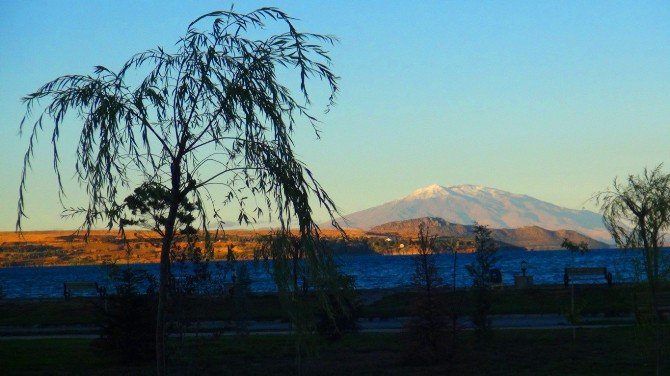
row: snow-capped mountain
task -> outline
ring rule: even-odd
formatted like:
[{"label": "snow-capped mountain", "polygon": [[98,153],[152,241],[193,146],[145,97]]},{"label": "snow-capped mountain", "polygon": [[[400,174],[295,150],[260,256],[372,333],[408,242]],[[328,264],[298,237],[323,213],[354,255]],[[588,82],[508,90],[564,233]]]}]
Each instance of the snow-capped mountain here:
[{"label": "snow-capped mountain", "polygon": [[524,195],[476,185],[460,185],[447,187],[434,184],[415,191],[403,198],[344,216],[343,226],[366,229],[389,222],[422,217],[440,217],[449,222],[469,225],[476,221],[494,228],[516,228],[526,226],[537,226],[551,230],[573,230],[607,243],[612,243],[611,237],[603,225],[601,216],[593,211],[568,209]]}]

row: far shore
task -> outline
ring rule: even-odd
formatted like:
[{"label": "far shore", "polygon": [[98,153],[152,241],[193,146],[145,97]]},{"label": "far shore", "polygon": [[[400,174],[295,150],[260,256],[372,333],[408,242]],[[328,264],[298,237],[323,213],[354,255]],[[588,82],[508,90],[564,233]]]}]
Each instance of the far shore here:
[{"label": "far shore", "polygon": [[[0,232],[0,267],[36,267],[101,265],[130,263],[135,264],[152,264],[160,262],[160,240],[157,234],[148,230],[128,229],[123,237],[117,231],[93,230],[87,234],[83,231],[56,230],[52,231]],[[415,255],[419,249],[415,238],[391,234],[381,234],[366,232],[360,229],[345,229],[346,237],[337,229],[324,229],[321,234],[336,255]],[[234,229],[219,232],[213,246],[212,262],[225,260],[230,248],[239,260],[254,260],[254,251],[262,245],[263,238],[271,233],[270,229],[247,230]],[[561,247],[530,248],[517,247],[501,247],[499,251],[512,250],[542,251],[547,250],[561,250]],[[471,253],[475,249],[464,241],[457,253]],[[204,249],[204,242],[199,242],[198,246]],[[177,247],[184,247],[183,243],[177,243]]]}]

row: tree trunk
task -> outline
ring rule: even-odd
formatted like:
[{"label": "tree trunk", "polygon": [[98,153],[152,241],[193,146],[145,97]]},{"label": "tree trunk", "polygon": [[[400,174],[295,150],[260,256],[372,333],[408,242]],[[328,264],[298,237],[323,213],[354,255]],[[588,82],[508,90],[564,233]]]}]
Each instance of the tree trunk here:
[{"label": "tree trunk", "polygon": [[166,310],[168,298],[170,274],[170,251],[174,235],[174,230],[180,199],[180,194],[179,190],[180,182],[180,165],[176,163],[171,166],[172,178],[170,209],[165,226],[165,230],[162,244],[160,260],[159,289],[159,295],[157,311],[156,334],[156,349],[157,375],[162,376],[166,375],[166,350],[165,346],[166,338]]}]

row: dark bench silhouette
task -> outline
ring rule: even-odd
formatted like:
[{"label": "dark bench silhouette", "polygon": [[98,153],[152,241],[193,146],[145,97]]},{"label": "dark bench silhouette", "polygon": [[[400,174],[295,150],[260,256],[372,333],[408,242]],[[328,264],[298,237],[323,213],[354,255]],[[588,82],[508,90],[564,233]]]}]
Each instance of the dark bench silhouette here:
[{"label": "dark bench silhouette", "polygon": [[106,288],[102,286],[99,286],[97,282],[81,281],[74,281],[70,282],[63,282],[63,292],[65,299],[69,299],[74,292],[83,291],[95,291],[103,299],[106,295]]},{"label": "dark bench silhouette", "polygon": [[570,281],[574,281],[577,279],[574,277],[593,277],[602,276],[605,280],[608,286],[611,287],[612,285],[612,276],[611,272],[608,272],[606,267],[569,267],[565,268],[564,275],[564,283],[565,287],[569,286]]},{"label": "dark bench silhouette", "polygon": [[662,292],[656,294],[656,301],[657,305],[656,310],[658,314],[665,313],[670,313],[670,292]]},{"label": "dark bench silhouette", "polygon": [[489,282],[491,285],[491,287],[495,287],[502,288],[503,284],[502,273],[500,269],[496,268],[493,268],[489,270]]}]

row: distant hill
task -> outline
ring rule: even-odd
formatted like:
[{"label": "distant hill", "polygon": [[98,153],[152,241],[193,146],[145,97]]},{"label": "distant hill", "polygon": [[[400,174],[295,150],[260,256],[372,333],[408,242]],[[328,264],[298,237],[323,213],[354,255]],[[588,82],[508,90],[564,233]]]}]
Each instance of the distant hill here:
[{"label": "distant hill", "polygon": [[[92,230],[87,239],[83,233],[76,234],[72,231],[30,231],[19,234],[15,232],[0,232],[0,267],[25,266],[88,265],[97,265],[115,263],[155,263],[159,261],[160,253],[160,240],[155,233],[146,230],[126,229],[127,240],[125,242],[116,231]],[[249,230],[232,229],[219,234],[219,238],[212,244],[212,260],[225,260],[230,246],[238,259],[254,259],[254,250],[259,247],[262,237],[271,233],[269,229]],[[340,254],[356,255],[373,253],[362,231],[348,229],[347,239],[343,239],[339,231],[326,229],[320,234],[334,251]],[[204,248],[204,242],[197,245]],[[183,248],[183,244],[178,244]]]},{"label": "distant hill", "polygon": [[473,236],[473,226],[469,225],[464,225],[451,223],[441,218],[431,217],[424,217],[419,218],[390,222],[371,228],[367,234],[394,234],[400,236],[413,238],[417,237],[419,225],[423,223],[427,225],[429,229],[429,235],[435,235],[443,237],[469,237]]},{"label": "distant hill", "polygon": [[[493,238],[500,243],[500,247],[519,247],[529,249],[544,250],[561,249],[562,243],[565,238],[575,243],[587,242],[590,249],[610,248],[608,244],[596,240],[572,230],[549,230],[536,226],[528,226],[519,228],[507,228],[499,229],[491,228]],[[429,217],[420,218],[391,222],[373,227],[367,232],[372,235],[396,235],[406,237],[416,237],[420,222],[428,225],[430,235],[449,237],[464,239],[469,239],[474,236],[473,231],[474,225],[463,225],[451,223],[441,218]]]},{"label": "distant hill", "polygon": [[[603,225],[601,215],[587,210],[577,210],[565,208],[524,195],[512,193],[492,188],[473,185],[462,185],[446,187],[435,184],[415,191],[406,197],[364,210],[345,215],[343,225],[349,227],[367,229],[390,222],[423,217],[433,217],[442,218],[451,223],[470,225],[475,221],[493,228],[505,228],[516,229],[531,226],[554,231],[568,229],[588,236],[602,242],[611,243],[611,237]],[[536,230],[527,230],[529,236]]]}]

